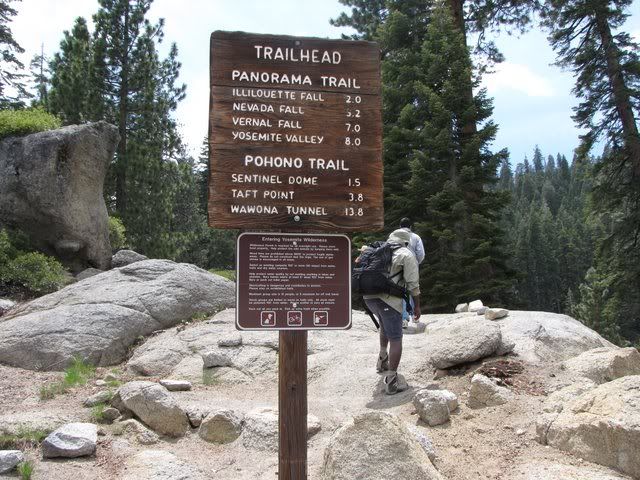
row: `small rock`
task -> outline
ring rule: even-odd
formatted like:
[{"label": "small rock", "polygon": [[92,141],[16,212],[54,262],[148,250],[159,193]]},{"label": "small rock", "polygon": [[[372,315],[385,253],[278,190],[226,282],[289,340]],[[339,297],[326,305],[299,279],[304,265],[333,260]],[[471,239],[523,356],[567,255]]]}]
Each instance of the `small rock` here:
[{"label": "small rock", "polygon": [[236,440],[240,436],[242,429],[242,417],[234,411],[225,409],[210,412],[202,421],[198,433],[200,437],[206,441],[214,443],[223,444],[230,443]]},{"label": "small rock", "polygon": [[2,316],[16,305],[16,302],[6,299],[0,299],[0,316]]},{"label": "small rock", "polygon": [[97,393],[87,398],[82,404],[86,407],[92,407],[99,404],[106,403],[110,401],[113,394],[106,390],[98,392]]},{"label": "small rock", "polygon": [[188,391],[192,389],[192,385],[191,382],[182,380],[172,380],[166,379],[160,381],[160,384],[170,391]]},{"label": "small rock", "polygon": [[307,434],[308,438],[310,438],[321,431],[321,423],[318,417],[310,414],[307,417]]},{"label": "small rock", "polygon": [[488,307],[484,306],[483,306],[476,310],[477,315],[484,315],[485,313],[488,309]]},{"label": "small rock", "polygon": [[24,456],[22,452],[18,450],[0,450],[0,474],[8,472],[12,470],[20,463],[24,460]]},{"label": "small rock", "polygon": [[149,259],[148,257],[131,250],[123,249],[125,250],[120,250],[113,255],[111,264],[113,268],[117,268],[121,267],[140,261]]},{"label": "small rock", "polygon": [[107,384],[107,382],[103,380],[99,379],[100,380],[96,380],[95,383],[96,386],[100,386],[100,387],[108,385]]},{"label": "small rock", "polygon": [[525,434],[527,432],[523,429],[517,429],[515,433],[517,434],[515,435],[521,436]]},{"label": "small rock", "polygon": [[115,435],[125,435],[127,434],[132,435],[137,442],[143,445],[149,445],[156,444],[159,440],[159,436],[154,432],[147,428],[135,419],[130,419],[119,422],[115,427],[114,432]]},{"label": "small rock", "polygon": [[242,345],[242,337],[239,333],[234,335],[230,335],[226,337],[220,338],[216,344],[220,347],[237,347]]},{"label": "small rock", "polygon": [[426,323],[409,321],[407,326],[408,327],[403,330],[403,334],[415,334],[424,333],[426,329]]},{"label": "small rock", "polygon": [[416,393],[413,403],[421,419],[430,426],[440,425],[449,421],[451,411],[454,411],[458,406],[458,402],[457,397],[453,393],[446,390],[440,390],[422,389]]},{"label": "small rock", "polygon": [[[180,407],[166,389],[156,383],[143,381],[134,381],[123,385],[118,391],[119,397],[124,406],[131,411],[147,425],[155,431],[167,436],[179,437],[185,434],[189,427],[189,423],[186,414]],[[118,408],[116,404],[112,403],[113,407]]]},{"label": "small rock", "polygon": [[42,452],[44,458],[54,458],[59,457],[72,458],[94,454],[97,446],[97,425],[89,423],[70,423],[59,428],[47,436],[42,443]]},{"label": "small rock", "polygon": [[110,407],[108,407],[103,410],[103,414],[102,415],[105,422],[110,423],[114,421],[118,418],[119,418],[121,414],[120,413],[116,408]]},{"label": "small rock", "polygon": [[214,350],[202,354],[203,364],[204,362],[204,368],[221,367],[229,367],[233,365],[233,363],[229,356],[224,353]]},{"label": "small rock", "polygon": [[203,419],[206,415],[198,409],[193,408],[186,411],[186,412],[190,425],[194,428],[198,428],[201,424]]},{"label": "small rock", "polygon": [[506,317],[509,313],[510,312],[506,309],[500,308],[489,308],[484,312],[485,316],[486,319],[491,320],[495,320],[500,319]]},{"label": "small rock", "polygon": [[469,306],[469,304],[467,303],[460,303],[462,304],[458,304],[455,308],[455,312],[458,313],[468,312]]},{"label": "small rock", "polygon": [[485,376],[480,374],[475,374],[471,381],[471,387],[467,404],[472,408],[481,408],[500,405],[506,403],[512,398],[513,394],[506,388],[495,384],[492,380]]},{"label": "small rock", "polygon": [[469,303],[468,311],[471,312],[476,312],[481,308],[484,306],[482,301],[480,300],[476,300]]}]

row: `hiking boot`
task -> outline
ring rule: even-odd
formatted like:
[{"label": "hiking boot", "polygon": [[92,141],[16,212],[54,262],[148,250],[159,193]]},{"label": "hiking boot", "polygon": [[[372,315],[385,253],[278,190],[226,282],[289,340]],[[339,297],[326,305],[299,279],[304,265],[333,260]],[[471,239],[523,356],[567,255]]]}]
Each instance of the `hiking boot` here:
[{"label": "hiking boot", "polygon": [[403,320],[403,324],[402,327],[403,329],[407,329],[408,327],[408,322],[407,320]]},{"label": "hiking boot", "polygon": [[384,380],[385,388],[385,393],[388,395],[393,395],[406,389],[400,387],[398,381],[398,375],[394,373],[386,376]]},{"label": "hiking boot", "polygon": [[378,357],[376,368],[377,372],[380,373],[389,369],[389,366],[388,355],[384,356],[386,357]]}]

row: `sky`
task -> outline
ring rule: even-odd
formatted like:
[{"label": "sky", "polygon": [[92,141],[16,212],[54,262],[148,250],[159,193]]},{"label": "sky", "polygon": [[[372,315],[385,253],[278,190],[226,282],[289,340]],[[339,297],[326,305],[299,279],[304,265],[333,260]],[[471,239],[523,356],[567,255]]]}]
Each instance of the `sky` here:
[{"label": "sky", "polygon": [[[180,78],[187,86],[187,97],[179,106],[176,113],[183,137],[192,155],[197,155],[207,132],[209,96],[209,35],[216,30],[225,30],[275,34],[337,38],[348,30],[331,26],[328,21],[346,9],[336,0],[155,0],[149,13],[150,19],[165,18],[165,52],[172,41],[177,44],[182,65]],[[484,83],[494,101],[494,120],[500,127],[492,148],[497,151],[508,147],[512,165],[522,162],[526,154],[530,159],[537,144],[545,155],[560,153],[570,158],[578,142],[579,132],[571,121],[572,108],[577,104],[570,92],[573,85],[572,74],[552,65],[556,57],[548,44],[545,33],[538,28],[520,36],[512,36],[503,32],[493,36],[505,59],[492,74],[485,76]],[[88,21],[98,9],[98,0],[24,0],[13,5],[19,10],[10,26],[16,40],[26,51],[22,58],[25,64],[44,46],[45,54],[51,57],[58,49],[64,30],[71,30],[75,17],[84,16]],[[625,28],[640,41],[640,6],[637,0],[631,7]]]}]

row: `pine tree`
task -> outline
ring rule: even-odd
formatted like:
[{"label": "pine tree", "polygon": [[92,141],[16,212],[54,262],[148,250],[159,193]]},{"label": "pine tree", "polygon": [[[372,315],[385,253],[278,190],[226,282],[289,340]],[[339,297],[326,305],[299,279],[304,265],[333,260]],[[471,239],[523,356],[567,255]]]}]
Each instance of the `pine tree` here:
[{"label": "pine tree", "polygon": [[9,24],[11,20],[18,12],[10,5],[15,0],[0,0],[0,109],[12,108],[24,106],[23,99],[30,97],[25,87],[24,80],[26,74],[22,73],[24,66],[17,56],[25,51],[13,37]]},{"label": "pine tree", "polygon": [[[391,199],[390,215],[396,216],[403,212],[415,220],[415,229],[425,242],[427,257],[421,268],[426,305],[434,311],[447,311],[458,301],[478,297],[499,302],[510,288],[510,272],[505,266],[499,239],[501,235],[497,222],[498,212],[507,202],[507,195],[492,188],[497,182],[496,169],[506,156],[506,152],[492,154],[486,146],[495,136],[496,126],[489,120],[491,105],[482,89],[469,105],[464,94],[469,87],[471,64],[468,50],[446,7],[438,4],[433,10],[423,12],[423,17],[409,17],[402,11],[392,9],[384,25],[379,31],[383,45],[392,45],[383,63],[383,79],[386,108],[395,109],[398,115],[386,115],[385,170],[400,171],[397,166],[409,162],[410,170],[402,173],[408,178],[405,189],[397,191]],[[414,45],[416,39],[411,33],[415,24],[428,24],[422,44]],[[470,121],[481,125],[474,136],[462,135],[466,123]]]},{"label": "pine tree", "polygon": [[[640,109],[640,62],[638,45],[632,41],[630,35],[622,30],[632,0],[549,0],[544,21],[551,31],[550,39],[558,55],[558,63],[572,70],[576,78],[574,92],[581,102],[575,110],[574,120],[587,131],[578,154],[580,159],[585,160],[594,143],[600,139],[606,141],[606,149],[596,164],[592,206],[595,214],[612,219],[610,232],[599,242],[600,265],[593,265],[598,272],[602,271],[602,265],[615,265],[622,269],[610,277],[617,279],[611,283],[615,298],[624,298],[626,302],[616,302],[621,311],[610,315],[622,325],[634,324],[640,317],[640,139],[637,122]],[[640,335],[639,325],[635,334]]]},{"label": "pine tree", "polygon": [[100,87],[93,82],[92,67],[93,56],[91,39],[86,20],[79,16],[75,21],[71,32],[65,30],[60,46],[60,51],[55,54],[50,64],[51,76],[51,88],[48,105],[49,110],[62,118],[65,124],[76,124],[88,121],[101,119],[102,115],[101,100],[96,101],[96,90]]},{"label": "pine tree", "polygon": [[48,60],[44,53],[44,45],[41,45],[41,53],[34,55],[30,63],[31,79],[35,93],[32,103],[33,106],[39,106],[48,109],[49,101],[48,102],[49,86],[50,80],[48,76],[50,72],[48,65]]}]

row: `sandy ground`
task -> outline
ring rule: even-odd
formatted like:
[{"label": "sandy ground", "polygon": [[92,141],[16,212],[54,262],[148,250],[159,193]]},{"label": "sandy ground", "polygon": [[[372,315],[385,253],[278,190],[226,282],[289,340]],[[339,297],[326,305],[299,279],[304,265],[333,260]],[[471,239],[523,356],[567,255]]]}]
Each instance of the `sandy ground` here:
[{"label": "sandy ground", "polygon": [[[417,368],[425,335],[406,335],[402,367],[407,371],[406,378],[411,388],[395,396],[383,394],[381,378],[374,370],[377,351],[377,336],[371,325],[362,317],[353,317],[358,320],[351,331],[318,333],[323,348],[309,358],[309,412],[321,419],[322,429],[308,444],[309,479],[320,479],[324,451],[332,433],[355,414],[372,409],[393,412],[409,424],[416,425],[433,440],[438,456],[434,466],[449,480],[507,480],[568,479],[573,477],[538,476],[545,470],[564,465],[573,465],[589,471],[581,480],[600,478],[596,473],[622,479],[627,477],[539,444],[535,440],[535,422],[547,393],[563,382],[563,372],[551,366],[543,367],[523,364],[524,371],[512,378],[517,398],[505,405],[474,410],[465,403],[472,373],[495,358],[451,370],[450,375],[436,381],[459,396],[460,407],[448,424],[428,428],[416,414],[411,401],[417,387],[433,382],[433,371]],[[206,478],[277,480],[277,453],[245,449],[240,440],[227,445],[212,445],[199,438],[196,429],[177,440],[163,438],[157,445],[144,446],[112,434],[112,426],[101,425],[98,450],[95,456],[77,460],[43,460],[38,447],[29,447],[25,452],[35,465],[34,480],[88,480],[117,479],[125,475],[125,461],[136,453],[146,449],[159,449],[172,452],[185,462],[198,468]],[[60,373],[40,373],[0,366],[0,431],[7,418],[36,418],[54,415],[75,421],[89,421],[90,409],[82,408],[82,400],[103,388],[95,386],[95,381],[45,402],[39,399],[40,387],[62,377]],[[212,385],[195,384],[193,390],[174,394],[182,405],[221,406],[245,412],[260,406],[277,407],[277,383],[271,374],[255,378],[249,383],[216,383]],[[96,378],[101,378],[112,369],[97,370]],[[122,372],[121,378],[125,381],[135,378]],[[20,478],[15,472],[0,479]]]}]

